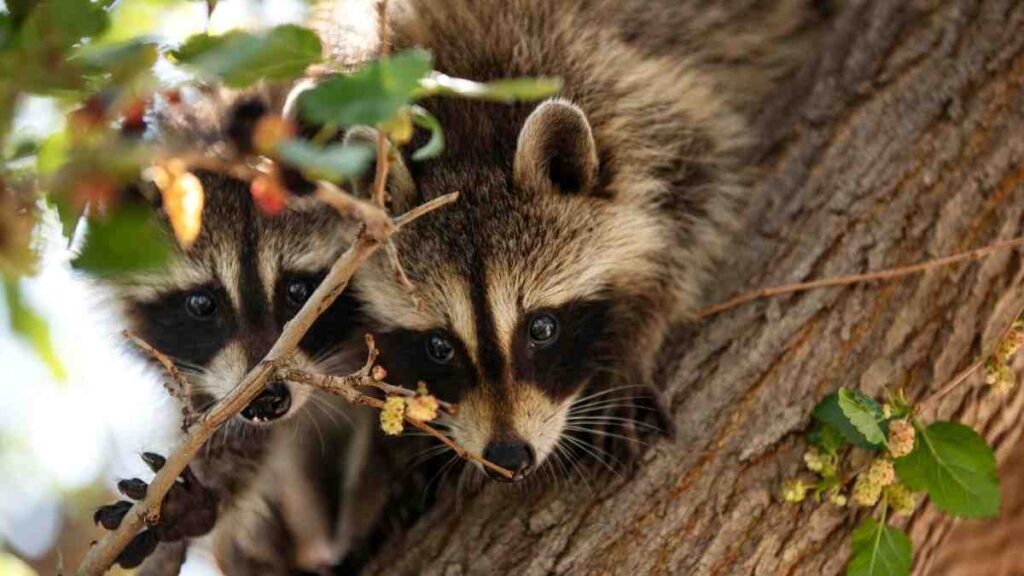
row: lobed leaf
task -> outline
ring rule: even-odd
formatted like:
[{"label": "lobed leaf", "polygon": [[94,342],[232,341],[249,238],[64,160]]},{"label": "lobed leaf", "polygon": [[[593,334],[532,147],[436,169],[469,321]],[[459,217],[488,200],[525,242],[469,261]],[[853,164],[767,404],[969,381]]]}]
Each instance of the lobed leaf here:
[{"label": "lobed leaf", "polygon": [[854,532],[852,538],[853,555],[847,567],[847,576],[903,576],[909,574],[912,563],[912,544],[908,536],[898,529],[879,522],[868,515]]},{"label": "lobed leaf", "polygon": [[426,51],[415,49],[396,54],[371,63],[350,75],[337,76],[323,82],[299,96],[299,109],[302,116],[313,123],[343,126],[364,125],[373,126],[392,118],[399,110],[410,103],[421,80],[431,68],[432,56]]},{"label": "lobed leaf", "polygon": [[532,101],[552,97],[561,91],[563,84],[560,78],[541,77],[535,78],[513,78],[487,82],[479,82],[451,77],[437,72],[422,80],[420,89],[417,93],[417,98],[432,96],[446,96],[506,103],[521,101]]},{"label": "lobed leaf", "polygon": [[312,31],[297,25],[288,24],[278,26],[264,32],[252,33],[238,30],[217,36],[202,34],[192,36],[179,48],[171,52],[171,56],[204,76],[220,79],[228,86],[239,88],[251,85],[261,80],[283,81],[293,79],[301,75],[309,65],[321,61],[322,49],[318,36]]},{"label": "lobed leaf", "polygon": [[170,250],[170,243],[157,225],[152,211],[144,206],[122,205],[107,219],[90,219],[85,242],[79,255],[72,263],[74,268],[98,275],[110,275],[157,268],[165,262]]},{"label": "lobed leaf", "polygon": [[339,182],[356,177],[363,173],[374,156],[374,151],[368,147],[359,145],[334,145],[319,147],[301,140],[289,140],[277,146],[276,150],[278,157],[286,163],[301,169],[309,178]]},{"label": "lobed leaf", "polygon": [[877,446],[885,443],[885,433],[880,425],[885,419],[881,406],[873,399],[859,391],[848,389],[844,387],[838,391],[837,399],[839,407],[843,414],[848,420],[864,437],[871,444]]},{"label": "lobed leaf", "polygon": [[844,413],[839,404],[839,393],[832,393],[821,400],[814,408],[812,414],[814,419],[835,429],[845,440],[858,447],[871,450],[879,450],[879,445],[870,441],[858,430]]},{"label": "lobed leaf", "polygon": [[412,160],[419,161],[434,158],[442,153],[445,147],[444,133],[443,128],[438,120],[424,108],[415,105],[411,107],[412,120],[417,126],[429,130],[431,135],[429,141],[422,147],[415,151],[412,155]]},{"label": "lobed leaf", "polygon": [[1000,505],[1000,490],[994,453],[985,440],[969,427],[951,422],[936,422],[924,428],[917,426],[917,437],[913,451],[906,456],[894,461],[897,477],[913,491],[926,491],[937,508],[954,516],[970,518],[989,518],[998,516]]}]

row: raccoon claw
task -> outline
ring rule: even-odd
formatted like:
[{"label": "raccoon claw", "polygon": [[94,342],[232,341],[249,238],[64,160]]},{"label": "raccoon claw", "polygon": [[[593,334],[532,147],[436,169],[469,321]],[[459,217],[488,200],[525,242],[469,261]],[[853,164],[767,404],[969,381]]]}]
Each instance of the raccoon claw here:
[{"label": "raccoon claw", "polygon": [[[134,568],[153,552],[160,542],[171,542],[204,535],[213,529],[217,519],[218,499],[216,494],[201,484],[188,466],[165,496],[160,509],[160,520],[133,538],[118,557],[117,562],[124,568]],[[116,530],[134,503],[128,500],[122,500],[115,503],[98,508],[94,514],[94,522],[108,530]],[[148,484],[140,478],[122,479],[117,484],[118,491],[131,500],[143,500],[148,492]],[[166,464],[166,459],[158,454],[148,452],[141,455],[143,460],[152,471],[157,472]]]},{"label": "raccoon claw", "polygon": [[116,530],[120,525],[124,517],[133,505],[128,501],[119,501],[113,504],[102,506],[95,511],[93,518],[94,524],[100,525],[107,530]]}]

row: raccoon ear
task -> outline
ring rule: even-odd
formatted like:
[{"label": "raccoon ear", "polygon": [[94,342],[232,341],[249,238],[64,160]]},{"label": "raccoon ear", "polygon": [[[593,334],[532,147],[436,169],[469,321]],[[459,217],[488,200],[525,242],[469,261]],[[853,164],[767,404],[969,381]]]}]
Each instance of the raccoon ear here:
[{"label": "raccoon ear", "polygon": [[[359,196],[367,198],[372,195],[372,189],[375,176],[375,164],[377,145],[377,131],[372,128],[364,126],[357,126],[347,130],[342,143],[349,145],[356,144],[365,146],[374,151],[374,159],[360,176],[353,181],[353,192]],[[408,208],[401,201],[414,186],[411,175],[400,154],[393,154],[392,160],[389,164],[389,171],[387,181],[387,189],[393,200],[392,208],[396,210],[403,210]]]},{"label": "raccoon ear", "polygon": [[592,192],[597,181],[598,161],[595,143],[590,125],[583,111],[575,105],[563,100],[551,100],[540,105],[529,115],[519,135],[514,164],[515,179],[521,183],[536,185],[545,184],[552,185],[560,192],[568,194],[586,194]]}]

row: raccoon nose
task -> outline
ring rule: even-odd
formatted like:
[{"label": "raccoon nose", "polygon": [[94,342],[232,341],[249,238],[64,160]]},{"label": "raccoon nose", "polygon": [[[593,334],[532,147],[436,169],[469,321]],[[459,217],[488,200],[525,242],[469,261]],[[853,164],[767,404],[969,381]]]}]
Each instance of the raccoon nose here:
[{"label": "raccoon nose", "polygon": [[491,478],[502,481],[518,481],[523,479],[532,469],[536,461],[535,452],[531,445],[521,440],[514,440],[510,441],[493,441],[486,446],[483,457],[487,460],[512,472],[514,476],[511,480],[488,468],[484,468]]},{"label": "raccoon nose", "polygon": [[275,420],[286,414],[291,406],[291,394],[287,385],[282,382],[271,382],[241,413],[244,418],[254,422],[265,422]]}]

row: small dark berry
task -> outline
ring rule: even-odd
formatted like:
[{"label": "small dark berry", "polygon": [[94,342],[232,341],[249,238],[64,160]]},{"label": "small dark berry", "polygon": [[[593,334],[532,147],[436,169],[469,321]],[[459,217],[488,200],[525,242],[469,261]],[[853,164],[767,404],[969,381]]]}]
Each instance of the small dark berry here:
[{"label": "small dark berry", "polygon": [[254,149],[252,138],[255,127],[260,118],[268,112],[266,104],[254,97],[237,101],[228,112],[227,135],[241,153],[250,153]]},{"label": "small dark berry", "polygon": [[316,184],[309,180],[297,169],[290,166],[280,165],[280,180],[288,191],[294,195],[299,196],[305,196],[314,192],[316,188]]}]

